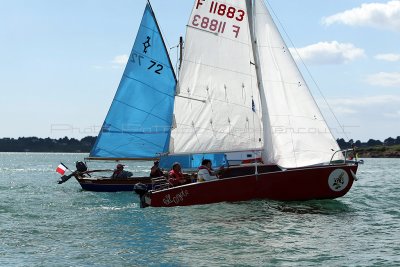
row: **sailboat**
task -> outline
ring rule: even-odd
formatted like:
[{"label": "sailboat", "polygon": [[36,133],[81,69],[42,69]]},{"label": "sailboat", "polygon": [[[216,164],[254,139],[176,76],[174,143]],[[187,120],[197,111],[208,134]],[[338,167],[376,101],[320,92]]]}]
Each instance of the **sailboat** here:
[{"label": "sailboat", "polygon": [[308,87],[268,10],[263,0],[240,0],[236,1],[216,0],[195,0],[187,28],[184,54],[175,97],[173,126],[169,147],[169,155],[184,155],[198,153],[232,153],[251,151],[262,158],[262,163],[258,163],[226,168],[219,179],[166,188],[161,190],[139,191],[141,195],[141,206],[166,207],[205,204],[229,201],[245,201],[253,199],[270,199],[283,201],[321,199],[332,199],[344,196],[349,191],[357,177],[358,162],[345,160],[347,151],[341,151],[310,92]]},{"label": "sailboat", "polygon": [[[152,8],[149,1],[147,3],[137,35],[117,91],[114,98],[101,130],[87,160],[92,161],[98,160],[105,161],[126,161],[130,160],[141,161],[159,160],[161,154],[168,152],[172,121],[172,116],[176,84],[176,77],[159,27]],[[133,191],[134,184],[141,182],[151,187],[151,181],[149,177],[136,177],[125,179],[110,179],[110,175],[106,177],[90,177],[102,171],[87,171],[84,166],[81,171],[74,172],[75,177],[84,190],[97,191]]]},{"label": "sailboat", "polygon": [[[210,159],[217,165],[222,165],[226,160],[226,154],[194,154],[182,156],[164,156],[169,150],[171,131],[171,126],[173,122],[173,109],[176,86],[176,76],[162,35],[153,10],[149,1],[147,1],[141,23],[128,61],[115,96],[96,141],[86,161],[115,161],[119,162],[130,161],[160,161],[160,167],[166,169],[170,168],[178,160],[184,168],[191,169],[199,165],[204,156]],[[141,183],[151,190],[155,182],[148,177],[132,177],[125,179],[110,179],[112,170],[88,170],[86,164],[82,162],[77,162],[77,170],[68,175],[62,176],[59,183],[64,183],[74,176],[84,190],[104,192],[133,191],[135,184]],[[241,160],[242,155],[238,154],[235,159]]]}]

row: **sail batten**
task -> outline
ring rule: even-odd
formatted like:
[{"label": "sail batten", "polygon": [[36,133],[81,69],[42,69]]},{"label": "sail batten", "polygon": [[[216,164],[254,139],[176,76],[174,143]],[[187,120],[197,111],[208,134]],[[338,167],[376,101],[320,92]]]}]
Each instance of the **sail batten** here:
[{"label": "sail batten", "polygon": [[175,74],[162,36],[150,4],[148,3],[145,9],[140,27],[122,78],[111,106],[95,144],[89,156],[98,159],[104,158],[127,159],[150,159],[158,158],[160,154],[167,152],[169,147],[176,82]]}]

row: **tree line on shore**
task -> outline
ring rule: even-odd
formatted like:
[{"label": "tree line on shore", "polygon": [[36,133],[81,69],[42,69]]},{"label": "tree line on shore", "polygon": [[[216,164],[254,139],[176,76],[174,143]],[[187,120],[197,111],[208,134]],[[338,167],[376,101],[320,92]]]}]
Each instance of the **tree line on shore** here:
[{"label": "tree line on shore", "polygon": [[83,153],[89,153],[97,138],[88,136],[83,138],[80,140],[74,138],[70,138],[66,137],[57,139],[45,138],[32,137],[8,138],[4,138],[0,139],[0,152],[50,152]]},{"label": "tree line on shore", "polygon": [[366,142],[362,142],[358,140],[356,142],[355,140],[351,139],[347,142],[343,139],[337,139],[337,141],[341,149],[351,148],[353,144],[358,148],[372,147],[381,146],[389,146],[400,145],[400,136],[396,137],[398,138],[394,138],[390,137],[384,140],[383,142],[379,140],[370,139]]},{"label": "tree line on shore", "polygon": [[[96,137],[88,136],[80,140],[66,137],[57,139],[32,137],[6,138],[0,139],[0,152],[48,152],[85,153],[89,153],[96,140]],[[357,147],[363,149],[373,147],[387,147],[400,145],[400,135],[396,138],[389,137],[383,141],[370,139],[366,142],[362,142],[359,140],[355,141],[351,140],[347,141],[343,139],[337,139],[339,145],[342,149],[351,148],[353,144]]]}]

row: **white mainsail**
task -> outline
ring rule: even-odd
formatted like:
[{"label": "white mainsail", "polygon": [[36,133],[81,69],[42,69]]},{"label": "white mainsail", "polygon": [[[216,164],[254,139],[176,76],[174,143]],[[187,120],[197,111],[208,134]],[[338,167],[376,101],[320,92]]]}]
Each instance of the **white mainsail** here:
[{"label": "white mainsail", "polygon": [[261,150],[263,146],[260,100],[255,70],[247,10],[245,0],[238,1],[218,0],[220,1],[198,0],[195,4],[188,24],[184,54],[174,110],[174,129],[172,130],[170,150],[171,154],[187,154]]},{"label": "white mainsail", "polygon": [[260,84],[260,89],[265,91],[264,109],[268,109],[263,115],[268,117],[264,118],[264,150],[263,157],[265,163],[276,164],[288,168],[312,165],[330,161],[334,151],[340,150],[333,136],[312,96],[307,85],[274,22],[263,0],[255,0],[254,13],[254,32],[257,46],[256,50],[259,66],[258,77]]}]

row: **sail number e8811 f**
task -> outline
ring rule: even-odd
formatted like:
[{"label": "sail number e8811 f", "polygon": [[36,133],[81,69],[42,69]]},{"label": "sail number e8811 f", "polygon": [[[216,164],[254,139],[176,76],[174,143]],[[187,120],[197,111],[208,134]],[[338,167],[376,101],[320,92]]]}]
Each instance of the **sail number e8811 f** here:
[{"label": "sail number e8811 f", "polygon": [[219,21],[214,19],[211,19],[207,17],[202,17],[199,15],[195,15],[192,22],[192,25],[196,27],[200,27],[199,26],[204,29],[208,29],[211,31],[220,33],[224,33],[226,25],[226,22]]},{"label": "sail number e8811 f", "polygon": [[[205,30],[209,30],[213,32],[223,33],[225,32],[226,22],[219,21],[215,19],[211,19],[207,17],[202,17],[199,15],[195,15],[192,22],[192,25],[196,27],[200,27]],[[232,25],[233,29],[233,33],[235,34],[235,38],[237,38],[239,34],[240,30],[240,26]]]}]

